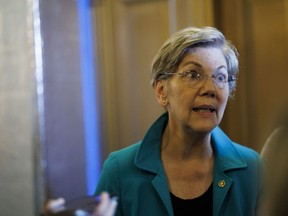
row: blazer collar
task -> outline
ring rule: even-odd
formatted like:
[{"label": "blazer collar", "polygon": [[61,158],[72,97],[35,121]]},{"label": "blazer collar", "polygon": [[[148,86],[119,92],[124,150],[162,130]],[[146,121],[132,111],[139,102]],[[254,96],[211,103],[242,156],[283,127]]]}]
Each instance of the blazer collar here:
[{"label": "blazer collar", "polygon": [[164,170],[162,166],[161,155],[161,144],[162,134],[167,124],[168,120],[168,115],[169,114],[165,113],[159,117],[150,128],[147,132],[143,139],[139,148],[135,159],[135,163],[138,167],[148,171],[160,174],[164,174]]},{"label": "blazer collar", "polygon": [[[151,172],[160,174],[164,174],[164,170],[162,165],[160,149],[161,145],[162,134],[167,124],[168,120],[168,115],[166,111],[165,113],[158,118],[150,128],[147,132],[138,150],[135,160],[135,164],[140,168]],[[246,167],[247,165],[245,161],[241,156],[233,144],[233,143],[227,136],[219,127],[215,127],[212,132],[212,141],[214,149],[215,155],[215,161],[219,167],[222,172],[233,169],[237,169]]]},{"label": "blazer collar", "polygon": [[135,165],[141,169],[155,173],[155,175],[151,182],[153,186],[157,192],[163,203],[167,211],[167,215],[173,216],[173,210],[170,198],[169,189],[164,168],[162,164],[161,155],[161,144],[162,134],[167,124],[168,118],[167,112],[162,115],[158,118],[148,131],[143,140],[138,150],[135,160]]},{"label": "blazer collar", "polygon": [[219,169],[223,171],[224,172],[229,170],[243,168],[247,166],[247,163],[239,153],[233,144],[233,143],[222,130],[218,127],[217,127],[213,129],[212,134],[212,141],[214,149],[215,159],[215,161],[219,167]]}]

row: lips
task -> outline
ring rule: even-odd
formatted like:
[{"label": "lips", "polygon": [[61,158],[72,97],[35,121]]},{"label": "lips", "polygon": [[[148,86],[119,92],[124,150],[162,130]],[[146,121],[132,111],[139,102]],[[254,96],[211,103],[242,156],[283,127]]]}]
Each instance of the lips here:
[{"label": "lips", "polygon": [[201,113],[211,113],[216,111],[216,110],[215,106],[211,105],[199,105],[201,106],[197,106],[193,108],[193,111]]}]

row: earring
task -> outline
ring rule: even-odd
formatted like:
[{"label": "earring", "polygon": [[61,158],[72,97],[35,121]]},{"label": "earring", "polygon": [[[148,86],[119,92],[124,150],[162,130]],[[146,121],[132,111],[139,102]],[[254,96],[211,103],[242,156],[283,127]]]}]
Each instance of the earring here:
[{"label": "earring", "polygon": [[166,99],[162,99],[164,100],[162,102],[165,107],[166,105],[166,101],[167,103]]}]

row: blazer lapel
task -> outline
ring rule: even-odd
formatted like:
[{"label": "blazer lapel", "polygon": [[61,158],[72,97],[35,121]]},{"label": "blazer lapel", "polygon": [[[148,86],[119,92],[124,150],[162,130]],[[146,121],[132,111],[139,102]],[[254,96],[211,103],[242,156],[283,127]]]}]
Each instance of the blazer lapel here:
[{"label": "blazer lapel", "polygon": [[233,145],[232,141],[231,141],[219,127],[216,127],[212,132],[212,140],[214,149],[215,157],[214,171],[213,194],[213,215],[219,215],[223,202],[233,183],[233,179],[229,177],[226,173],[231,170],[237,169],[241,169],[247,167],[247,163],[245,161],[240,155]]},{"label": "blazer lapel", "polygon": [[155,177],[151,182],[161,199],[162,200],[165,207],[167,211],[170,216],[173,216],[173,210],[170,197],[169,190],[166,179],[165,175],[159,175],[159,174],[155,176]]},{"label": "blazer lapel", "polygon": [[168,121],[168,117],[167,113],[165,113],[159,117],[157,121],[153,124],[146,134],[137,153],[135,160],[135,165],[139,168],[150,172],[155,174],[155,176],[152,180],[151,183],[155,189],[162,201],[168,213],[168,215],[173,216],[173,210],[170,198],[169,189],[161,159],[160,146],[163,131]]},{"label": "blazer lapel", "polygon": [[220,168],[216,165],[215,170],[214,168],[214,173],[213,192],[213,215],[219,215],[220,210],[222,206],[224,200],[229,190],[233,183],[233,180],[224,174]]}]

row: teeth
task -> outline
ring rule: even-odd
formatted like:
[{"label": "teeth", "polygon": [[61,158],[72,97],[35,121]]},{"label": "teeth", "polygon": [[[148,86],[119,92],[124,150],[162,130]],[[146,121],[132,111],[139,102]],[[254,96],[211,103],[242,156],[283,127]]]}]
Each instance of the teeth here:
[{"label": "teeth", "polygon": [[206,113],[211,113],[215,111],[215,109],[208,107],[198,107],[197,109],[197,107],[193,109],[195,112]]},{"label": "teeth", "polygon": [[211,112],[211,110],[209,109],[201,109],[197,110],[197,112]]}]

